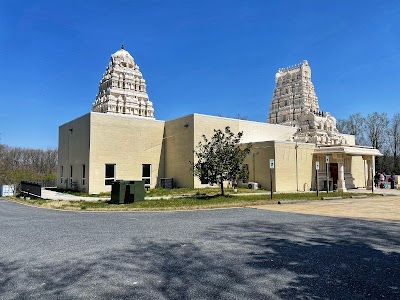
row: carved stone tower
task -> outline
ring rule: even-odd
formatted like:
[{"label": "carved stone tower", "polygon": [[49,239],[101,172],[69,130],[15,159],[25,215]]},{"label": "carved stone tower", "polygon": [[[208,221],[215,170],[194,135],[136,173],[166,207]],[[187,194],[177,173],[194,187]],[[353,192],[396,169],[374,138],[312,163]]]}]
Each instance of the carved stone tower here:
[{"label": "carved stone tower", "polygon": [[267,121],[269,123],[295,126],[299,129],[293,138],[294,141],[327,145],[332,145],[347,144],[345,137],[336,129],[336,119],[328,113],[320,111],[316,94],[311,79],[311,70],[306,59],[298,65],[283,69],[279,69],[275,76],[275,87]]},{"label": "carved stone tower", "polygon": [[123,47],[112,55],[110,61],[100,82],[97,96],[95,101],[92,106],[92,111],[97,112],[113,114],[120,114],[140,116],[154,118],[154,111],[152,103],[149,99],[146,89],[146,85],[141,72],[139,70],[139,66],[134,61],[133,57]]},{"label": "carved stone tower", "polygon": [[318,99],[317,99],[311,79],[311,70],[306,59],[301,64],[286,68],[280,68],[275,76],[275,87],[267,121],[269,123],[297,126],[297,120],[304,111],[319,111]]}]

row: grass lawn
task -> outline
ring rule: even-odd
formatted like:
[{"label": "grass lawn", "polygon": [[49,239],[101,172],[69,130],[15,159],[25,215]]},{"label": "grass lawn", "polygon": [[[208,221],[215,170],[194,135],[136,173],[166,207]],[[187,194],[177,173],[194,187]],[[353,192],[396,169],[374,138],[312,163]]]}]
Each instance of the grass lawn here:
[{"label": "grass lawn", "polygon": [[[214,187],[207,188],[196,188],[198,189],[182,188],[166,189],[160,188],[150,189],[145,196],[148,197],[173,196],[187,196],[210,195],[216,195],[220,193],[220,188]],[[66,191],[56,190],[58,191],[66,193],[77,196],[88,197],[111,197],[111,192],[105,192],[97,194],[89,194],[84,192],[70,191]],[[268,192],[265,190],[260,190],[262,189],[257,190],[244,188],[238,188],[236,193],[253,193],[255,194]],[[224,188],[225,193],[233,193],[233,188]]]},{"label": "grass lawn", "polygon": [[[200,195],[192,197],[154,200],[149,200],[127,204],[115,205],[117,204],[109,204],[106,200],[101,200],[92,202],[84,201],[66,201],[44,200],[40,199],[36,200],[25,200],[22,198],[14,198],[15,201],[41,207],[53,209],[75,210],[98,211],[151,211],[174,210],[208,209],[215,208],[240,207],[268,204],[275,204],[281,200],[321,200],[321,198],[326,196],[333,197],[335,196],[348,197],[361,194],[345,193],[337,193],[333,192],[328,194],[321,192],[318,198],[315,192],[313,193],[296,193],[274,194],[272,201],[269,194],[261,195],[256,193],[248,196],[237,194],[235,196],[231,195],[222,196],[217,194],[215,195]],[[216,192],[214,188],[212,192]],[[371,194],[365,194],[371,196]]]}]

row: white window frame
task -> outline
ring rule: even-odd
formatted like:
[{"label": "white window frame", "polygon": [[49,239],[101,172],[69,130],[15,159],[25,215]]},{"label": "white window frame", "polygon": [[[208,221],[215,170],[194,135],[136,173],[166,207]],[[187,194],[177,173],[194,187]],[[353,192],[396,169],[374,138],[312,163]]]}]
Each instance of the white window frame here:
[{"label": "white window frame", "polygon": [[[146,186],[146,184],[151,185],[151,179],[152,169],[152,165],[150,164],[142,164],[142,181],[144,181]],[[150,166],[149,175],[150,176],[144,176],[144,166]]]},{"label": "white window frame", "polygon": [[[115,182],[116,178],[116,164],[114,163],[109,163],[105,164],[105,174],[104,172],[105,176],[105,179],[104,184],[107,185],[111,185],[114,180]],[[114,167],[114,177],[106,177],[107,175],[107,166],[109,165],[113,165]],[[106,182],[109,181],[109,183]],[[112,179],[112,183],[111,181]]]}]

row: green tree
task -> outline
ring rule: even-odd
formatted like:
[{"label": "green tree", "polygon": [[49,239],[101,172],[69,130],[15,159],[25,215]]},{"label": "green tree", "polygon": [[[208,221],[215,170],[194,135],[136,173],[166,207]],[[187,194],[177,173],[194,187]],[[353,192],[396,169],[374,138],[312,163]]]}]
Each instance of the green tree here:
[{"label": "green tree", "polygon": [[195,176],[199,178],[202,183],[219,184],[221,189],[221,195],[224,195],[223,181],[227,181],[235,182],[240,178],[246,179],[248,176],[248,170],[242,165],[245,158],[250,152],[251,144],[249,144],[245,147],[241,147],[239,144],[244,132],[240,132],[236,135],[230,131],[230,127],[226,127],[224,132],[220,130],[214,130],[214,134],[210,141],[203,134],[203,142],[200,142],[194,151],[197,161],[196,163],[190,162],[192,167],[192,171]]}]

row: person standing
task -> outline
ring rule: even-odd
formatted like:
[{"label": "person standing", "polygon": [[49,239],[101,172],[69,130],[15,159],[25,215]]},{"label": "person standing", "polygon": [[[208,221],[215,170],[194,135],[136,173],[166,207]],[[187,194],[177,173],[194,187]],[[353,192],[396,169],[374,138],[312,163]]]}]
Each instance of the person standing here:
[{"label": "person standing", "polygon": [[377,188],[379,186],[380,174],[381,173],[377,172],[376,173],[374,177],[374,186]]}]

